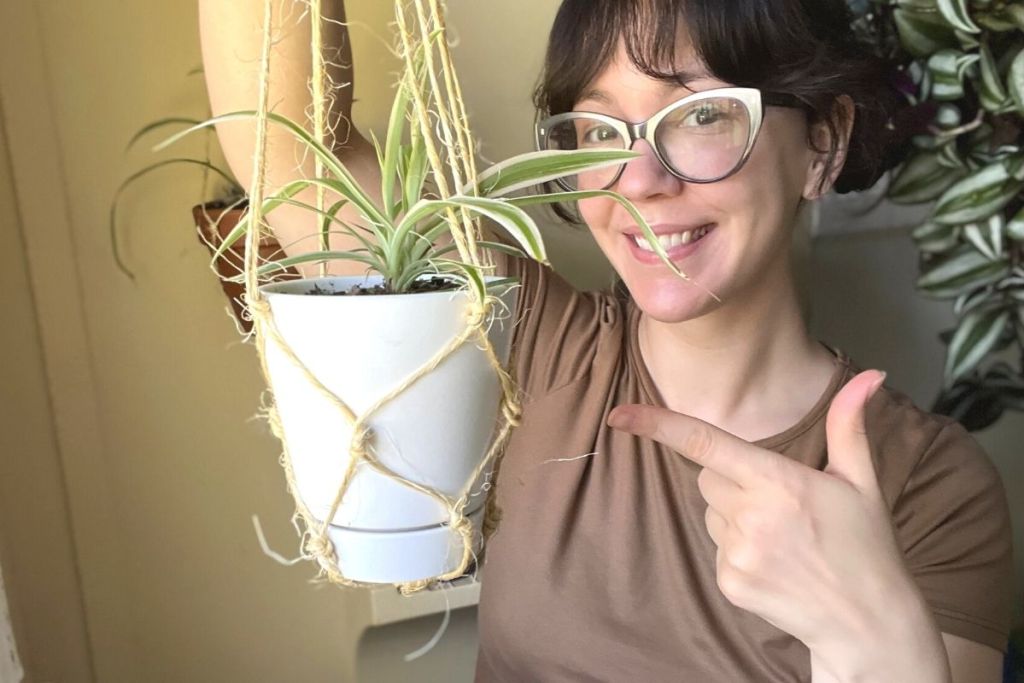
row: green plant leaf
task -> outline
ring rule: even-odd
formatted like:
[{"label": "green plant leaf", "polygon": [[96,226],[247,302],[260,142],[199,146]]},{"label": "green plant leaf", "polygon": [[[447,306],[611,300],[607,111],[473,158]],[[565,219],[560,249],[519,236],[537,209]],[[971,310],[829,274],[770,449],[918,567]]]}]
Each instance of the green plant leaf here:
[{"label": "green plant leaf", "polygon": [[[530,257],[543,263],[547,263],[547,257],[540,231],[533,218],[520,208],[509,201],[482,197],[459,195],[446,200],[422,199],[402,220],[396,228],[394,239],[395,244],[403,244],[409,234],[413,232],[417,223],[441,210],[451,208],[463,208],[489,219],[506,231]],[[434,233],[424,233],[423,237],[432,244],[441,235]]]},{"label": "green plant leaf", "polygon": [[931,56],[928,61],[928,67],[933,77],[931,94],[934,99],[941,100],[958,100],[964,96],[963,81],[968,69],[981,58],[976,54],[966,54],[954,49],[943,49]]},{"label": "green plant leaf", "polygon": [[569,202],[602,197],[612,199],[620,204],[631,216],[663,263],[677,276],[688,279],[669,258],[647,221],[633,203],[620,194],[606,190],[594,191],[561,192],[542,195],[534,195],[514,198],[507,201],[522,207],[538,205]]},{"label": "green plant leaf", "polygon": [[[479,175],[476,194],[487,197],[503,197],[521,190],[532,188],[568,175],[576,174],[584,170],[592,170],[624,163],[637,157],[639,153],[623,150],[603,150],[593,149],[572,151],[550,150],[521,154],[491,166]],[[467,187],[463,194],[469,194]]]},{"label": "green plant leaf", "polygon": [[423,195],[423,191],[428,174],[429,159],[427,154],[425,142],[418,127],[413,127],[411,133],[411,143],[407,151],[407,159],[403,176],[403,213],[407,213]]},{"label": "green plant leaf", "polygon": [[125,151],[129,150],[142,138],[154,131],[171,126],[194,126],[201,122],[195,118],[175,117],[167,117],[150,123],[137,131],[129,141],[126,146]]},{"label": "green plant leaf", "polygon": [[[325,211],[321,211],[314,205],[286,197],[278,197],[281,205],[289,205],[298,207],[321,217],[321,234],[343,234],[354,238],[369,252],[379,259],[384,260],[383,251],[377,242],[371,240],[359,233],[363,232],[376,238],[376,233],[370,229],[359,226],[353,226],[338,218],[337,214],[342,206],[346,204],[346,200],[340,200]],[[336,231],[328,230],[331,224],[337,224],[341,229]]]},{"label": "green plant leaf", "polygon": [[1024,5],[1019,3],[1015,3],[1006,6],[1003,10],[1007,16],[1016,26],[1020,30],[1024,31]]},{"label": "green plant leaf", "polygon": [[937,162],[945,168],[956,171],[943,180],[949,181],[945,184],[940,186],[943,190],[948,189],[948,186],[965,175],[969,170],[967,163],[960,156],[955,139],[952,139],[938,149]]},{"label": "green plant leaf", "polygon": [[936,0],[937,8],[944,19],[953,27],[967,33],[980,33],[981,29],[972,20],[967,8],[967,0]]},{"label": "green plant leaf", "polygon": [[[278,206],[283,204],[304,189],[312,185],[312,181],[301,180],[290,183],[271,196],[264,200],[262,208],[264,216]],[[251,221],[251,211],[246,211],[232,230],[223,239],[221,243],[213,253],[212,260],[217,260],[240,239],[246,234],[250,227]]]},{"label": "green plant leaf", "polygon": [[387,215],[391,221],[395,221],[398,217],[394,200],[399,162],[403,149],[402,144],[406,127],[410,96],[408,89],[403,82],[398,84],[398,91],[393,101],[385,142],[384,153],[381,160],[382,197]]},{"label": "green plant leaf", "polygon": [[499,242],[488,241],[484,240],[478,240],[477,245],[484,248],[517,257],[526,257],[525,252],[517,247]]},{"label": "green plant leaf", "polygon": [[1005,12],[1000,11],[993,13],[978,12],[974,16],[974,21],[984,30],[996,33],[1004,32],[1012,30],[1016,28],[1012,16]]},{"label": "green plant leaf", "polygon": [[962,50],[972,50],[978,48],[981,44],[978,39],[979,34],[972,34],[958,30],[954,30],[956,37]]},{"label": "green plant leaf", "polygon": [[914,230],[911,234],[919,250],[925,253],[939,253],[947,251],[959,243],[961,229],[957,226],[947,225],[931,222],[927,222]]},{"label": "green plant leaf", "polygon": [[967,314],[960,323],[948,349],[945,370],[945,381],[947,387],[952,385],[956,380],[973,370],[996,345],[1010,318],[1009,312],[1000,309],[990,310],[979,309]]},{"label": "green plant leaf", "polygon": [[117,216],[121,198],[124,192],[140,179],[155,171],[166,167],[180,165],[192,165],[201,167],[217,174],[234,188],[237,186],[233,178],[210,162],[196,159],[184,158],[174,158],[160,161],[149,165],[132,174],[122,182],[115,192],[111,201],[108,214],[108,230],[116,265],[129,279],[134,280],[134,274],[126,265],[121,254],[117,234]]},{"label": "green plant leaf", "polygon": [[933,220],[945,224],[963,224],[980,221],[988,218],[1001,209],[1020,192],[1024,182],[1015,178],[1010,174],[1006,162],[985,166],[954,184],[938,200]]},{"label": "green plant leaf", "polygon": [[1024,48],[1016,54],[1011,64],[1008,75],[1008,85],[1009,93],[1016,107],[1018,113],[1024,116]]},{"label": "green plant leaf", "polygon": [[[384,213],[376,206],[371,198],[350,173],[345,166],[324,144],[317,140],[301,126],[284,116],[271,112],[267,114],[269,121],[284,128],[290,132],[309,150],[321,160],[324,166],[333,176],[330,187],[349,200],[369,222],[382,226],[390,223]],[[215,126],[220,123],[243,120],[254,120],[258,113],[250,110],[233,112],[210,118],[168,138],[153,149],[158,151],[199,130]],[[319,180],[315,179],[308,182],[316,184]]]},{"label": "green plant leaf", "polygon": [[980,49],[981,63],[980,61],[981,83],[979,90],[979,97],[981,105],[988,111],[997,112],[1003,109],[1010,102],[1010,98],[999,74],[997,65],[988,44],[983,44]]},{"label": "green plant leaf", "polygon": [[473,291],[477,300],[482,302],[486,297],[486,286],[485,281],[480,269],[470,264],[456,261],[449,262],[464,274],[468,284]]},{"label": "green plant leaf", "polygon": [[963,172],[951,170],[942,165],[937,154],[931,151],[918,152],[902,166],[896,174],[887,194],[892,202],[900,204],[914,204],[932,201],[938,197],[963,176]]},{"label": "green plant leaf", "polygon": [[1003,256],[1003,234],[1004,220],[1002,216],[997,214],[989,219],[984,225],[973,223],[965,225],[963,231],[964,238],[976,248],[978,252],[992,260],[997,260]]},{"label": "green plant leaf", "polygon": [[[475,187],[467,184],[461,195],[473,195],[492,198],[499,198],[552,181],[558,178],[588,170],[624,163],[639,156],[635,152],[615,150],[583,150],[579,151],[545,151],[528,153],[516,156],[492,166],[479,175]],[[424,227],[419,233],[434,239],[444,232],[443,216]],[[414,202],[407,213],[413,210]],[[546,203],[553,203],[558,200],[551,200]]]},{"label": "green plant leaf", "polygon": [[[993,285],[977,288],[962,294],[957,298],[953,308],[955,316],[961,317],[972,311],[987,308],[998,307],[1002,303],[997,299],[993,301]],[[952,340],[952,335],[947,342]]]},{"label": "green plant leaf", "polygon": [[956,46],[958,42],[952,27],[936,12],[920,12],[907,8],[900,7],[894,11],[893,16],[902,45],[912,55],[919,58],[925,58],[943,48]]},{"label": "green plant leaf", "polygon": [[924,293],[934,298],[944,299],[956,297],[973,288],[994,282],[1005,276],[1009,269],[1009,264],[1004,260],[993,261],[967,246],[964,251],[958,251],[928,268],[917,281],[917,287]]},{"label": "green plant leaf", "polygon": [[1016,215],[1006,224],[1006,235],[1012,239],[1019,241],[1024,241],[1024,207],[1016,213]]},{"label": "green plant leaf", "polygon": [[[360,250],[349,250],[345,251],[316,251],[272,261],[259,266],[256,272],[259,277],[266,277],[278,272],[297,266],[307,264],[316,264],[339,260],[344,260],[366,264],[372,270],[377,270],[377,262],[373,259],[362,254]],[[245,282],[245,273],[224,279],[226,281],[240,284]]]}]

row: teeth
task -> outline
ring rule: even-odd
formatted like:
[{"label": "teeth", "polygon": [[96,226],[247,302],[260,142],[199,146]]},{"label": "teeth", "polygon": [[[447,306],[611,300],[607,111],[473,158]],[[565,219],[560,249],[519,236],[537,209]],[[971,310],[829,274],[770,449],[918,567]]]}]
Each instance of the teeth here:
[{"label": "teeth", "polygon": [[[675,247],[690,243],[706,235],[709,230],[706,226],[693,231],[689,231],[658,236],[658,240],[663,249],[667,251]],[[655,251],[648,242],[646,238],[641,235],[633,236],[634,241],[640,249],[651,252]]]}]

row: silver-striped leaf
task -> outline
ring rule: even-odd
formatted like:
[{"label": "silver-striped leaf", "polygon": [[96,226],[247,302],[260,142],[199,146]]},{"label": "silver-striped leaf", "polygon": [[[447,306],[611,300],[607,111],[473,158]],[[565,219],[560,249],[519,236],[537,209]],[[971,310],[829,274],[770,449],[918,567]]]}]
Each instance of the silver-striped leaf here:
[{"label": "silver-striped leaf", "polygon": [[974,369],[997,344],[1010,318],[1010,313],[1004,309],[978,309],[967,314],[961,322],[948,348],[945,369],[945,379],[948,386]]}]

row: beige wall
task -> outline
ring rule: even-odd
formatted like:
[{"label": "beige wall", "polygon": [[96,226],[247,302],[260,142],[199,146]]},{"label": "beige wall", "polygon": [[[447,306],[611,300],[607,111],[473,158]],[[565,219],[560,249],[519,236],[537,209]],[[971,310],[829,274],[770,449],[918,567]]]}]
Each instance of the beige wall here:
[{"label": "beige wall", "polygon": [[[30,673],[29,681],[77,681],[90,679],[90,662],[75,549],[69,520],[62,467],[56,442],[52,398],[49,394],[36,307],[38,297],[28,274],[23,214],[17,206],[10,151],[0,105],[0,233],[5,248],[0,251],[0,288],[3,292],[4,323],[0,327],[0,346],[5,360],[0,363],[0,463],[0,557],[20,659]],[[0,682],[21,680],[7,677],[17,662],[7,658],[6,623],[0,623]],[[0,620],[7,620],[4,596],[0,594]]]},{"label": "beige wall", "polygon": [[[8,573],[15,623],[26,635],[21,655],[38,680],[132,682],[345,680],[354,666],[355,638],[371,612],[365,595],[309,585],[310,566],[282,568],[260,554],[249,518],[258,513],[273,547],[290,556],[297,542],[288,521],[292,508],[277,461],[278,448],[262,423],[251,421],[262,389],[251,349],[240,345],[187,213],[200,194],[195,173],[168,171],[140,183],[123,204],[122,245],[137,280],[130,282],[114,267],[106,225],[109,198],[123,176],[152,159],[145,151],[121,152],[130,134],[144,123],[172,113],[203,114],[203,91],[198,79],[184,75],[200,63],[194,2],[133,3],[93,0],[87,3],[4,3],[0,11],[0,86],[15,181],[7,196],[0,176],[0,214],[8,241],[25,238],[0,268],[26,322],[18,338],[0,337],[0,348],[18,358],[19,390],[0,432],[23,440],[0,451],[5,473],[15,473],[0,480],[0,559],[28,579]],[[472,114],[489,157],[528,150],[532,115],[529,103],[554,2],[543,0],[498,3],[452,0],[453,22],[460,34],[459,58]],[[394,658],[430,638],[439,619],[423,618],[394,632],[371,631],[362,644],[364,680],[468,680],[473,654],[473,615],[463,611],[438,650],[411,666],[398,667]],[[383,119],[392,69],[383,44],[388,2],[361,0],[351,3],[352,20],[367,25],[353,31],[359,74],[357,121],[365,127]],[[552,232],[554,259],[579,282],[593,284],[607,277],[584,233]],[[39,504],[29,481],[47,481],[52,531],[40,539],[25,531],[19,511]],[[872,363],[870,326],[844,326],[840,320],[836,339]],[[905,338],[891,340],[899,363],[919,363],[911,380],[926,382],[935,371]],[[69,655],[46,661],[45,628],[65,628]],[[36,612],[75,604],[85,605],[70,622],[40,620]],[[48,544],[40,559],[56,578],[33,572],[21,552]],[[1011,451],[1000,446],[1004,472],[1012,475]],[[887,265],[902,284],[908,263]],[[38,603],[34,594],[55,587],[57,597]],[[43,662],[54,661],[69,673],[52,675]],[[93,678],[84,643],[92,643]],[[866,248],[865,260],[881,251]],[[906,305],[920,305],[908,292]]]}]

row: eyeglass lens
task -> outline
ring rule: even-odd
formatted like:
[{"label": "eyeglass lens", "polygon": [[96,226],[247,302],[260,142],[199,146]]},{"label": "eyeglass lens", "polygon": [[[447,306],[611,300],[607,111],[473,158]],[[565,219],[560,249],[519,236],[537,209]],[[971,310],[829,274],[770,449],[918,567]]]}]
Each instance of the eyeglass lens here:
[{"label": "eyeglass lens", "polygon": [[[664,116],[654,132],[654,140],[663,159],[677,174],[696,181],[716,180],[731,173],[740,163],[746,150],[751,127],[751,117],[747,107],[741,100],[731,97],[712,97],[681,105]],[[550,126],[547,135],[547,149],[556,150],[601,149],[627,149],[630,140],[606,121],[583,114]],[[583,190],[606,189],[614,183],[622,166],[614,166],[567,177],[563,181],[569,188]]]}]

